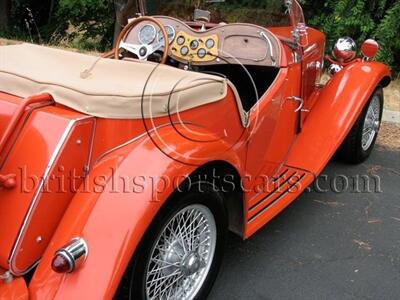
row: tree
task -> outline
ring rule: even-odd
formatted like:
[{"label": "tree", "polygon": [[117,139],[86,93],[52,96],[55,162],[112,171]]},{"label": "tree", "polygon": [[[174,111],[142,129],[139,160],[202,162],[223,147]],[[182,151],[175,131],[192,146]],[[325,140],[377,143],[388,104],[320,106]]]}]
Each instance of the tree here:
[{"label": "tree", "polygon": [[399,60],[400,54],[400,41],[398,34],[400,27],[400,0],[329,0],[322,2],[315,0],[306,0],[305,11],[310,11],[309,18],[309,24],[323,31],[327,37],[327,50],[332,49],[333,45],[338,38],[344,36],[349,36],[355,38],[358,45],[361,45],[366,39],[371,38],[377,39],[381,46],[381,50],[378,55],[377,59],[383,61],[391,66],[396,73],[400,68]]},{"label": "tree", "polygon": [[124,26],[128,23],[128,19],[132,17],[139,11],[138,8],[138,4],[136,0],[115,0],[116,19],[115,23],[114,34],[114,45],[119,35],[119,34]]},{"label": "tree", "polygon": [[394,72],[398,74],[400,71],[400,40],[399,36],[400,28],[400,1],[395,3],[394,3],[392,7],[387,11],[385,16],[379,25],[375,33],[375,37],[380,44],[381,48],[378,54],[377,59],[383,61],[388,64],[392,66]]}]

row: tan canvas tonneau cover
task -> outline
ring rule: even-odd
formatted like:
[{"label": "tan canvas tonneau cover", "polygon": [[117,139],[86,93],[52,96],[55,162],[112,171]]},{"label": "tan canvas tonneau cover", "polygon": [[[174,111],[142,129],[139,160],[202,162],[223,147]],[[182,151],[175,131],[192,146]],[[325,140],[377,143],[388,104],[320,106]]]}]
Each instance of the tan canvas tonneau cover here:
[{"label": "tan canvas tonneau cover", "polygon": [[0,90],[23,97],[29,96],[41,93],[50,93],[57,102],[81,112],[98,117],[125,119],[133,119],[150,116],[155,117],[186,110],[202,105],[218,101],[226,97],[228,82],[223,78],[206,74],[185,71],[164,65],[135,61],[120,61],[109,59],[101,59],[97,57],[78,53],[29,44],[0,47]]}]

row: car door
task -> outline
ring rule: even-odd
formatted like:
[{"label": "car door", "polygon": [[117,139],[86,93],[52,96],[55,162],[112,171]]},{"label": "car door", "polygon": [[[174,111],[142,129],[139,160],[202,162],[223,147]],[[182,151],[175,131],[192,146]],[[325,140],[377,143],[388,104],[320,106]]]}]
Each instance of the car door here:
[{"label": "car door", "polygon": [[278,173],[280,168],[284,163],[294,141],[298,131],[299,112],[297,111],[300,103],[296,100],[301,96],[301,82],[300,78],[301,70],[301,62],[292,65],[286,68],[282,68],[275,81],[267,93],[261,97],[258,102],[249,113],[249,135],[247,157],[247,162],[248,184],[252,191],[259,190],[256,187],[263,185],[272,177]]},{"label": "car door", "polygon": [[287,46],[282,50],[282,54],[287,56],[288,65],[281,68],[277,78],[267,93],[261,97],[259,101],[249,114],[249,122],[250,120],[247,165],[247,169],[250,180],[248,180],[248,185],[251,189],[249,195],[250,198],[261,193],[264,189],[260,189],[270,183],[271,179],[279,174],[281,168],[285,163],[291,148],[297,135],[301,129],[301,109],[304,103],[303,99],[302,64],[302,44],[306,28],[302,8],[296,0],[291,1],[286,1],[290,22],[289,27],[277,29],[288,40],[293,40],[293,44],[298,45],[297,49],[290,48]]}]

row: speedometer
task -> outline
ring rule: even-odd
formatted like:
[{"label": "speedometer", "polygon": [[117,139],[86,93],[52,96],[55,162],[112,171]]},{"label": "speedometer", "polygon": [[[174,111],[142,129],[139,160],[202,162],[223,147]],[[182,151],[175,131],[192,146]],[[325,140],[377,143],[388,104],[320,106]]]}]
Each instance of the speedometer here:
[{"label": "speedometer", "polygon": [[143,44],[151,44],[155,39],[157,34],[157,30],[156,29],[153,25],[148,24],[144,26],[143,26],[140,31],[139,34],[139,41]]},{"label": "speedometer", "polygon": [[[164,27],[166,32],[168,36],[169,44],[170,42],[171,44],[175,37],[175,31],[174,27],[168,25]],[[164,38],[163,33],[159,29],[157,39],[159,43],[164,43]]]}]

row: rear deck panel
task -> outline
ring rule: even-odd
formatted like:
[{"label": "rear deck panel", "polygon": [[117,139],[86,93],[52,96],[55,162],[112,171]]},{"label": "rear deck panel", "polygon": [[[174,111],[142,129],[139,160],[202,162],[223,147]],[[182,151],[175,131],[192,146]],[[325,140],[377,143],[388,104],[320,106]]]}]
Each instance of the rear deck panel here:
[{"label": "rear deck panel", "polygon": [[[0,174],[16,174],[17,182],[16,189],[0,189],[0,255],[0,266],[11,270],[14,274],[19,275],[25,273],[40,257],[46,247],[69,200],[74,195],[70,189],[64,191],[57,180],[61,175],[68,177],[70,171],[75,170],[78,177],[83,175],[82,167],[89,161],[89,157],[94,119],[81,114],[57,107],[49,106],[32,112],[12,146],[11,150],[0,170]],[[61,189],[57,192],[47,192],[48,189]],[[51,212],[47,211],[51,206]]]}]

